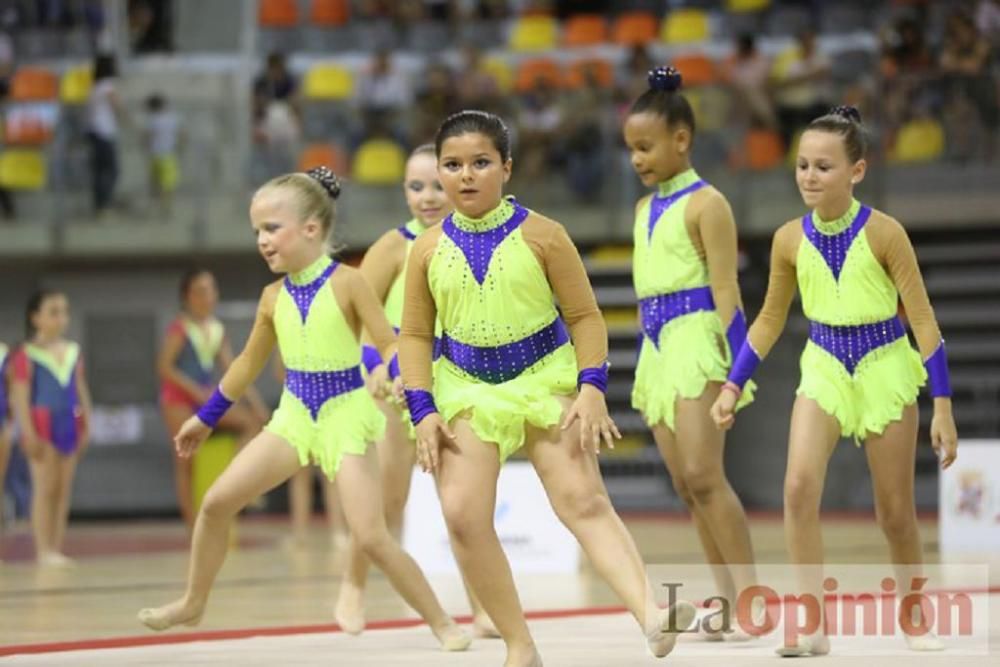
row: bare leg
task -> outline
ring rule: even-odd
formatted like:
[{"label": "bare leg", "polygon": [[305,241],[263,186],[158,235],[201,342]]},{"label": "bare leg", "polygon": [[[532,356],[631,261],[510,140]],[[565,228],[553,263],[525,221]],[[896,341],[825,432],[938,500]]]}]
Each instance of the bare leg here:
[{"label": "bare leg", "polygon": [[[872,477],[876,514],[880,526],[887,540],[900,594],[904,596],[911,590],[912,578],[923,576],[923,555],[915,509],[914,492],[915,454],[919,419],[916,404],[906,407],[900,420],[889,424],[881,435],[870,436],[865,442],[865,451]],[[921,635],[905,635],[909,646],[915,650],[941,650],[944,646],[935,635],[929,633]],[[900,618],[912,611],[904,607],[900,612]]]},{"label": "bare leg", "polygon": [[287,441],[265,430],[243,448],[208,491],[197,518],[192,543],[187,590],[181,599],[161,607],[144,609],[139,612],[139,620],[153,630],[164,630],[176,624],[194,625],[199,622],[215,579],[224,561],[229,541],[229,532],[233,519],[238,512],[257,497],[285,481],[300,469],[298,454]]},{"label": "bare leg", "polygon": [[62,554],[68,521],[73,483],[77,466],[80,456],[79,452],[74,452],[71,456],[58,456],[59,475],[57,511],[54,518],[52,541],[52,546],[57,553]]},{"label": "bare leg", "polygon": [[506,645],[508,653],[503,667],[533,667],[540,664],[540,658],[528,628],[515,586],[509,563],[501,547],[494,525],[496,485],[500,467],[496,445],[482,441],[475,435],[466,419],[458,418],[453,422],[452,429],[457,438],[457,443],[442,448],[436,479],[443,512],[448,526],[452,549],[469,585],[496,626]]},{"label": "bare leg", "polygon": [[167,432],[174,464],[175,488],[179,512],[190,533],[194,525],[193,493],[192,488],[192,459],[179,457],[173,449],[173,438],[183,424],[193,413],[189,407],[181,405],[168,404],[162,406],[161,413]]},{"label": "bare leg", "polygon": [[3,526],[4,500],[3,490],[11,451],[11,445],[10,428],[5,424],[0,424],[0,530]]},{"label": "bare leg", "polygon": [[[385,436],[377,445],[377,452],[380,469],[380,482],[386,523],[391,535],[398,541],[400,537],[403,512],[409,492],[413,468],[416,458],[415,443],[408,438],[408,434],[398,409],[383,401],[376,401],[386,417],[387,426]],[[359,634],[365,626],[364,610],[364,593],[370,564],[357,540],[351,539],[349,543],[348,559],[335,610],[335,616],[342,629],[351,634]]]},{"label": "bare leg", "polygon": [[295,548],[302,548],[306,544],[313,503],[312,489],[313,485],[313,469],[308,466],[300,470],[291,477],[288,484],[288,492],[290,515],[292,528],[291,545]]},{"label": "bare leg", "polygon": [[[789,437],[789,447],[784,488],[784,522],[787,545],[793,564],[807,566],[800,571],[799,582],[801,592],[813,595],[815,600],[823,600],[822,582],[823,544],[819,514],[828,461],[840,436],[840,424],[813,400],[799,395],[793,405]],[[829,652],[829,642],[825,634],[822,612],[820,618],[807,618],[807,625],[814,625],[818,629],[808,637],[798,639],[797,644],[779,647],[779,653],[791,655],[820,654]]]},{"label": "bare leg", "polygon": [[[376,447],[369,447],[364,456],[349,455],[344,457],[337,475],[337,484],[351,534],[364,552],[386,575],[395,589],[411,607],[415,609],[428,624],[441,643],[444,650],[453,651],[466,650],[471,640],[443,609],[416,562],[401,548],[388,531],[381,499],[379,470]],[[366,499],[362,503],[356,499]]]},{"label": "bare leg", "polygon": [[[546,431],[529,429],[527,451],[557,515],[577,539],[597,571],[623,601],[650,640],[650,647],[656,657],[663,657],[672,650],[678,632],[687,628],[694,619],[695,609],[690,603],[679,603],[684,606],[679,618],[675,618],[675,609],[662,611],[657,608],[643,562],[632,537],[612,506],[601,476],[596,454],[580,448],[579,421],[570,428],[562,431],[558,426]],[[571,400],[563,396],[564,410],[570,406]],[[673,632],[664,632],[670,626]]]},{"label": "bare leg", "polygon": [[36,558],[39,563],[43,564],[57,556],[56,546],[53,542],[59,499],[59,455],[53,445],[46,443],[42,445],[42,452],[39,459],[29,459],[29,467],[31,472],[32,486],[31,521],[35,544]]}]

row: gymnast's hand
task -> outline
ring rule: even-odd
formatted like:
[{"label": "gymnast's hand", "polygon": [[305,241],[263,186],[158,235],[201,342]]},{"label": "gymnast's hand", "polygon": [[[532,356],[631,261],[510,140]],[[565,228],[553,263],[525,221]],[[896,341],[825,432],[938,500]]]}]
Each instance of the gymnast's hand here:
[{"label": "gymnast's hand", "polygon": [[949,401],[946,408],[939,405],[936,398],[934,413],[931,423],[930,430],[932,445],[940,461],[941,468],[946,469],[957,459],[957,431]]},{"label": "gymnast's hand", "polygon": [[580,447],[585,451],[592,451],[598,455],[602,439],[609,449],[614,449],[614,439],[622,437],[615,423],[608,412],[604,394],[591,384],[583,384],[578,396],[569,409],[562,425],[562,431],[567,429],[578,419],[580,423]]},{"label": "gymnast's hand", "polygon": [[212,429],[199,419],[197,415],[193,415],[183,424],[174,438],[175,449],[179,457],[184,458],[189,458],[194,452],[209,435]]},{"label": "gymnast's hand", "polygon": [[437,468],[440,458],[440,453],[442,446],[454,445],[456,438],[439,413],[434,412],[424,417],[415,427],[417,446],[417,457],[419,465],[424,472],[433,472]]},{"label": "gymnast's hand", "polygon": [[734,413],[736,404],[738,400],[737,387],[735,384],[731,385],[728,384],[723,387],[710,409],[710,415],[718,428],[722,430],[728,430],[733,426],[735,419]]},{"label": "gymnast's hand", "polygon": [[384,399],[388,394],[388,387],[390,383],[387,366],[384,364],[378,364],[368,375],[366,379],[366,385],[369,392],[375,399]]}]

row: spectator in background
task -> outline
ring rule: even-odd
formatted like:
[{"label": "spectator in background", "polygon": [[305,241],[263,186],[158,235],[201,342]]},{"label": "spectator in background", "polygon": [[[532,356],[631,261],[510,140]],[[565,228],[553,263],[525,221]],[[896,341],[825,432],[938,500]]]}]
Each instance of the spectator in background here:
[{"label": "spectator in background", "polygon": [[622,68],[618,74],[616,101],[620,117],[623,121],[632,102],[648,89],[648,72],[654,68],[653,61],[648,51],[644,45],[635,45],[631,50]]},{"label": "spectator in background", "polygon": [[940,97],[931,77],[934,60],[927,45],[923,20],[912,16],[903,16],[883,32],[879,67],[882,85],[880,98],[884,117],[885,140],[887,147],[895,144],[895,135],[904,122],[909,122],[915,104],[926,110],[937,105],[934,98]]},{"label": "spectator in background", "polygon": [[384,131],[396,138],[400,143],[405,144],[406,133],[400,120],[400,112],[412,104],[414,96],[409,77],[395,66],[389,49],[380,48],[374,54],[366,72],[360,78],[357,97],[365,124],[365,137],[367,138]]},{"label": "spectator in background", "polygon": [[[956,13],[949,18],[945,38],[940,55],[939,66],[944,75],[948,93],[947,99],[948,115],[953,117],[952,129],[963,133],[971,132],[969,149],[973,151],[978,147],[982,148],[987,159],[993,159],[996,130],[1000,122],[1000,111],[997,106],[997,96],[996,83],[990,71],[991,57],[991,47],[978,31],[971,17],[963,13]],[[968,109],[972,113],[962,113],[962,109]]]},{"label": "spectator in background", "polygon": [[980,0],[979,4],[976,10],[976,26],[985,39],[989,41],[995,55],[1000,47],[1000,0]]},{"label": "spectator in background", "polygon": [[133,53],[137,54],[168,51],[172,50],[172,39],[171,30],[172,22],[170,14],[172,0],[129,0],[127,9],[130,41]]},{"label": "spectator in background", "polygon": [[297,159],[301,132],[301,117],[298,99],[298,83],[288,69],[284,55],[279,53],[271,53],[267,58],[265,71],[253,82],[253,101],[254,139],[261,151],[265,173],[259,175],[265,179],[277,174],[294,171]]},{"label": "spectator in background", "polygon": [[796,133],[813,119],[825,114],[831,104],[832,95],[829,88],[831,66],[828,57],[818,51],[815,33],[808,28],[797,35],[797,43],[777,58],[771,71],[771,84],[773,88],[779,129],[786,146],[790,146]]},{"label": "spectator in background", "polygon": [[485,67],[481,51],[475,44],[467,43],[462,48],[462,56],[463,62],[456,78],[456,88],[460,106],[467,109],[478,109],[498,113],[501,102],[500,86],[495,76]]},{"label": "spectator in background", "polygon": [[583,68],[581,85],[564,96],[561,128],[559,133],[562,138],[561,153],[565,160],[568,184],[575,195],[587,201],[593,201],[599,198],[605,177],[606,163],[602,158],[605,147],[605,115],[610,107],[610,93],[600,80],[600,75],[595,65]]},{"label": "spectator in background", "polygon": [[752,34],[746,33],[737,37],[734,52],[722,65],[722,80],[730,86],[735,98],[734,110],[741,115],[742,125],[753,127],[763,127],[773,129],[777,128],[777,120],[773,104],[768,91],[768,83],[771,67],[770,60],[758,51]]},{"label": "spectator in background", "polygon": [[413,138],[413,143],[421,144],[432,139],[443,119],[459,110],[458,95],[451,70],[443,63],[431,63],[426,69],[423,86],[419,89],[416,98]]},{"label": "spectator in background", "polygon": [[159,94],[155,94],[146,99],[147,118],[146,123],[146,145],[149,156],[150,182],[152,194],[166,215],[170,212],[173,194],[179,181],[179,168],[178,153],[181,135],[180,119],[177,113],[170,108],[165,97]]},{"label": "spectator in background", "polygon": [[93,203],[95,213],[98,218],[104,218],[110,206],[119,174],[119,167],[117,146],[119,130],[119,121],[123,114],[123,107],[116,88],[117,69],[115,57],[109,54],[99,54],[94,60],[93,83],[87,102],[87,135],[90,145],[90,157]]},{"label": "spectator in background", "polygon": [[537,183],[544,178],[552,158],[558,132],[563,123],[563,109],[560,104],[556,83],[544,77],[537,77],[530,88],[522,97],[518,117],[518,127],[520,163],[519,174],[526,183]]}]

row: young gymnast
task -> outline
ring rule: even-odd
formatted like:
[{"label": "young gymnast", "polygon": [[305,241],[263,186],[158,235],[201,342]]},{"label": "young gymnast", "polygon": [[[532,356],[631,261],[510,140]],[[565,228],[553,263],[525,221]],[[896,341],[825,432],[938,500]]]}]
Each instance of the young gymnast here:
[{"label": "young gymnast", "polygon": [[11,404],[20,429],[22,447],[29,463],[32,482],[31,520],[38,564],[54,566],[69,566],[73,562],[62,553],[68,520],[72,486],[77,465],[88,444],[91,403],[79,345],[64,338],[70,319],[69,304],[65,294],[52,290],[41,290],[32,295],[27,306],[26,320],[28,335],[26,342],[13,354],[12,362]]},{"label": "young gymnast", "polygon": [[[604,395],[607,383],[607,332],[579,254],[562,226],[501,195],[512,169],[507,128],[498,116],[480,111],[463,111],[445,119],[436,136],[439,178],[456,211],[416,240],[407,269],[400,358],[408,407],[416,428],[419,464],[434,474],[455,554],[468,581],[507,645],[506,667],[538,667],[542,660],[527,626],[510,569],[494,528],[497,479],[501,464],[523,445],[545,488],[555,511],[579,541],[596,569],[621,598],[647,635],[649,649],[659,657],[672,651],[678,632],[693,620],[695,608],[684,601],[666,610],[658,609],[635,542],[613,508],[601,477],[596,455],[602,441],[610,447],[619,433],[607,410]],[[441,358],[432,366],[436,322],[441,325]]]},{"label": "young gymnast", "polygon": [[[403,188],[412,219],[404,225],[386,233],[371,246],[359,269],[384,304],[387,320],[398,332],[402,319],[404,285],[407,262],[415,241],[425,230],[440,223],[443,217],[452,212],[452,205],[445,194],[437,175],[437,161],[433,143],[417,147],[406,162]],[[376,401],[387,420],[386,436],[378,444],[384,506],[389,529],[398,538],[401,531],[404,508],[409,493],[411,477],[416,458],[416,449],[412,427],[402,405],[388,397]],[[369,562],[353,540],[335,611],[338,624],[352,634],[360,633],[364,627],[364,594]],[[398,369],[389,370],[374,347],[365,345],[363,356],[371,381],[376,384],[398,379]],[[473,612],[474,634],[479,637],[497,637],[496,629],[468,587],[467,592]]]},{"label": "young gymnast", "polygon": [[[157,369],[161,381],[160,396],[161,414],[169,434],[174,435],[180,428],[212,394],[216,370],[226,371],[234,358],[222,323],[214,316],[219,297],[215,278],[209,270],[191,269],[183,275],[180,284],[182,311],[169,325],[158,356]],[[251,386],[247,393],[247,403],[234,406],[219,422],[219,428],[234,432],[239,447],[249,441],[267,420],[267,410],[255,389]],[[181,515],[190,530],[194,523],[192,487],[192,463],[190,458],[180,456],[174,453],[175,490]]]},{"label": "young gymnast", "polygon": [[415,562],[393,540],[384,521],[376,449],[368,445],[382,438],[386,420],[363,385],[359,331],[368,329],[383,357],[392,358],[396,340],[374,293],[357,270],[330,260],[326,244],[334,224],[339,182],[330,170],[322,166],[309,172],[284,175],[269,181],[254,194],[249,211],[259,250],[271,270],[286,276],[263,290],[255,323],[244,349],[233,362],[210,400],[182,426],[174,440],[180,456],[190,456],[227,410],[260,374],[277,342],[285,367],[285,386],[278,409],[263,430],[245,446],[208,491],[195,523],[187,590],[182,598],[165,606],[140,610],[138,619],[154,631],[180,624],[196,625],[201,619],[212,585],[226,555],[229,529],[236,512],[314,461],[331,480],[335,475],[349,528],[368,556],[382,569],[402,596],[427,622],[445,650],[465,650],[470,639],[443,610]]},{"label": "young gymnast", "polygon": [[[650,88],[633,103],[623,128],[633,167],[645,186],[657,185],[657,194],[643,197],[637,204],[634,237],[633,277],[639,304],[642,339],[631,402],[649,425],[677,492],[693,516],[702,547],[722,595],[734,606],[737,593],[756,584],[752,548],[744,508],[726,478],[723,461],[724,433],[714,427],[709,410],[747,333],[737,277],[737,232],[731,209],[724,195],[700,178],[691,166],[690,152],[695,132],[694,114],[688,101],[679,91],[683,78],[674,68],[653,69],[648,76]],[[724,639],[720,628],[708,628],[707,639]],[[752,401],[752,388],[748,386],[738,408]],[[744,632],[725,633],[728,639],[749,639]]]},{"label": "young gymnast", "polygon": [[[951,409],[950,387],[944,343],[927,295],[913,249],[903,226],[893,218],[854,200],[853,189],[865,176],[866,135],[857,109],[841,106],[811,122],[800,139],[796,161],[796,182],[809,213],[780,227],[773,238],[769,284],[763,308],[751,328],[724,387],[710,412],[721,428],[730,428],[742,388],[782,332],[797,285],[811,332],[800,360],[801,378],[792,410],[784,494],[785,537],[794,564],[822,564],[823,556],[819,511],[828,460],[839,437],[850,437],[863,444],[873,483],[877,519],[886,537],[899,581],[908,581],[920,572],[923,557],[914,504],[914,467],[918,426],[917,395],[928,376],[935,407],[930,437],[944,469],[955,461],[958,437]],[[830,646],[821,617],[808,619],[816,630],[778,648],[778,653],[787,656],[828,654]],[[822,600],[821,575],[815,567],[800,577],[802,589]],[[941,642],[932,633],[906,637],[913,650],[940,650]],[[901,298],[920,352],[912,348],[897,312]]]}]

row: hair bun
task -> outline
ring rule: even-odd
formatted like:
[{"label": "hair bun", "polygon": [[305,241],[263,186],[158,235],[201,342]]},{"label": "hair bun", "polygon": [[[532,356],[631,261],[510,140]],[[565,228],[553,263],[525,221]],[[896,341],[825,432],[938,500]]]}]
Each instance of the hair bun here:
[{"label": "hair bun", "polygon": [[834,115],[842,117],[850,121],[860,124],[862,120],[860,112],[856,107],[847,105],[840,105],[832,108],[829,112],[830,115]]},{"label": "hair bun", "polygon": [[325,166],[320,166],[309,169],[306,173],[320,184],[331,198],[335,200],[339,197],[341,190],[340,180],[332,170]]},{"label": "hair bun", "polygon": [[675,68],[671,66],[661,66],[649,71],[648,76],[648,82],[650,89],[660,91],[673,92],[681,88],[682,82],[682,77],[679,71]]}]

